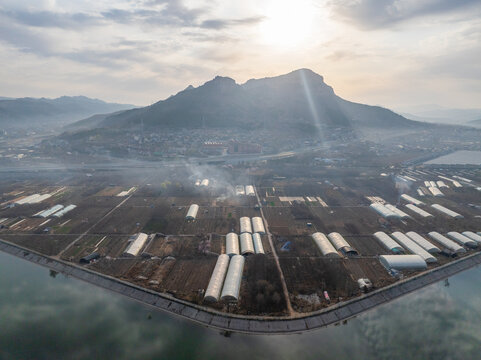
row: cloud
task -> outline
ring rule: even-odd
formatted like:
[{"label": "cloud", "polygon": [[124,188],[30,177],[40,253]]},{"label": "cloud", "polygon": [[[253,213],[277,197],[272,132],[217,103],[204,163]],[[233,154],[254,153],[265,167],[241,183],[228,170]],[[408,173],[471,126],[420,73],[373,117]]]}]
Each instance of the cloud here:
[{"label": "cloud", "polygon": [[236,26],[251,25],[260,23],[265,18],[262,16],[258,16],[256,17],[252,17],[237,19],[214,19],[204,20],[200,25],[200,27],[210,29],[217,29],[215,30]]},{"label": "cloud", "polygon": [[480,0],[429,0],[425,1],[411,0],[338,0],[340,1],[330,1],[329,6],[333,12],[335,17],[352,24],[362,29],[368,29],[385,28],[393,26],[398,23],[410,20],[418,17],[445,14],[463,10],[473,7],[480,7]]},{"label": "cloud", "polygon": [[91,15],[84,13],[64,13],[48,11],[37,11],[23,10],[3,11],[0,10],[0,14],[20,24],[35,27],[55,27],[67,29],[76,29],[102,24],[102,17]]},{"label": "cloud", "polygon": [[33,27],[50,28],[57,28],[79,30],[96,26],[107,25],[111,23],[139,25],[148,25],[156,27],[175,27],[200,28],[220,30],[231,27],[257,24],[264,19],[260,16],[255,16],[236,19],[226,19],[218,18],[201,20],[208,14],[208,7],[200,8],[188,8],[180,0],[172,1],[158,0],[156,1],[144,1],[139,7],[123,8],[111,8],[97,11],[92,14],[84,12],[71,12],[47,10],[18,9],[6,10],[0,9],[0,15],[5,18],[16,23]]},{"label": "cloud", "polygon": [[0,41],[8,44],[24,52],[34,53],[43,56],[51,56],[53,49],[53,43],[46,38],[25,28],[3,21],[0,16]]}]

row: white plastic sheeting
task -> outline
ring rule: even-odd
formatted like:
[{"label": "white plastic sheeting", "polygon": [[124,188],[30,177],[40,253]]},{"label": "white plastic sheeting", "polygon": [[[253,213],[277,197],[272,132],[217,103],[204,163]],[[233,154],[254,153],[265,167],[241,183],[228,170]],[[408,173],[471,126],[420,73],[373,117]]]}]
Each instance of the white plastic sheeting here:
[{"label": "white plastic sheeting", "polygon": [[203,179],[200,184],[200,186],[206,187],[209,186],[210,181],[208,180],[210,179]]},{"label": "white plastic sheeting", "polygon": [[433,217],[433,215],[422,209],[413,204],[407,204],[406,207],[407,208],[419,215],[425,218],[428,217]]},{"label": "white plastic sheeting", "polygon": [[402,233],[400,232],[393,232],[391,236],[406,249],[413,253],[414,254],[421,256],[427,263],[436,262],[437,262],[437,259],[433,256],[412,240]]},{"label": "white plastic sheeting", "polygon": [[240,220],[240,233],[252,233],[252,228],[251,221],[249,217],[241,217]]},{"label": "white plastic sheeting", "polygon": [[229,256],[238,255],[240,254],[239,245],[239,239],[237,234],[235,233],[228,233],[226,236],[226,254]]},{"label": "white plastic sheeting", "polygon": [[413,231],[411,231],[406,233],[407,236],[412,240],[419,245],[424,249],[430,253],[440,253],[441,251],[440,249],[423,237],[417,233]]},{"label": "white plastic sheeting", "polygon": [[433,196],[440,197],[444,196],[444,194],[438,189],[440,188],[434,187],[430,187],[428,188],[430,192],[431,192]]},{"label": "white plastic sheeting", "polygon": [[34,202],[42,195],[38,194],[32,194],[34,195],[27,196],[22,198],[15,201],[14,202],[14,203],[19,205],[24,204],[36,203]]},{"label": "white plastic sheeting", "polygon": [[471,239],[468,237],[459,233],[460,232],[448,232],[447,235],[453,240],[457,242],[462,245],[472,247],[477,247],[478,243],[472,239]]},{"label": "white plastic sheeting", "polygon": [[40,195],[29,202],[31,204],[39,203],[51,197],[51,194],[42,194],[44,195]]},{"label": "white plastic sheeting", "polygon": [[250,196],[255,196],[255,194],[254,187],[251,185],[246,185],[245,188],[245,195]]},{"label": "white plastic sheeting", "polygon": [[379,259],[381,263],[386,269],[405,270],[422,270],[427,268],[427,265],[425,261],[421,256],[417,255],[380,255]]},{"label": "white plastic sheeting", "polygon": [[463,216],[462,215],[451,210],[439,204],[433,204],[430,206],[438,211],[443,213],[451,217],[456,218],[463,218]]},{"label": "white plastic sheeting", "polygon": [[423,202],[417,199],[406,194],[402,194],[401,197],[403,199],[406,201],[415,205],[420,205],[424,204]]},{"label": "white plastic sheeting", "polygon": [[64,208],[64,206],[62,205],[56,205],[52,207],[39,213],[38,214],[39,217],[45,218],[50,216]]},{"label": "white plastic sheeting", "polygon": [[432,231],[434,232],[429,232],[428,235],[434,240],[441,244],[448,249],[456,253],[463,253],[467,251],[461,246],[455,242],[449,239],[443,235],[437,232]]},{"label": "white plastic sheeting", "polygon": [[370,205],[370,209],[371,208],[377,212],[377,213],[386,218],[397,218],[400,216],[399,215],[395,213],[382,204],[378,203],[373,203]]},{"label": "white plastic sheeting", "polygon": [[196,204],[192,204],[189,208],[186,217],[186,219],[192,220],[196,218],[199,209],[199,205]]},{"label": "white plastic sheeting", "polygon": [[242,255],[255,253],[252,236],[250,233],[242,233],[240,236],[240,245],[241,253]]},{"label": "white plastic sheeting", "polygon": [[469,231],[464,231],[466,232],[461,233],[465,236],[481,244],[481,236],[473,232]]},{"label": "white plastic sheeting", "polygon": [[144,233],[139,233],[131,237],[131,242],[124,253],[124,256],[137,256],[140,251],[144,245],[148,238],[148,235]]},{"label": "white plastic sheeting", "polygon": [[311,235],[314,241],[323,255],[329,257],[341,257],[324,233],[317,232]]},{"label": "white plastic sheeting", "polygon": [[266,233],[262,218],[260,217],[253,217],[252,220],[252,229],[254,233],[258,233],[263,235]]},{"label": "white plastic sheeting", "polygon": [[456,188],[460,188],[463,186],[457,181],[455,180],[452,182],[453,184]]},{"label": "white plastic sheeting", "polygon": [[255,233],[252,235],[254,248],[256,254],[265,254],[264,248],[263,247],[261,235],[259,233]]},{"label": "white plastic sheeting", "polygon": [[380,231],[373,234],[376,239],[387,249],[395,253],[404,251],[403,247],[400,245],[387,234],[381,231]]},{"label": "white plastic sheeting", "polygon": [[396,214],[398,218],[405,219],[410,217],[410,216],[401,210],[394,206],[390,204],[386,204],[385,207],[389,210]]},{"label": "white plastic sheeting", "polygon": [[239,298],[239,294],[245,260],[243,256],[239,255],[234,255],[231,259],[225,279],[221,295],[221,300],[230,300],[237,301]]},{"label": "white plastic sheeting", "polygon": [[229,263],[229,256],[225,254],[221,254],[218,258],[207,288],[204,297],[204,301],[209,302],[214,302],[218,301],[220,296],[226,275]]},{"label": "white plastic sheeting", "polygon": [[328,237],[331,242],[336,249],[337,250],[339,250],[346,247],[350,247],[349,243],[344,239],[342,235],[336,232],[331,232],[332,233],[328,234]]},{"label": "white plastic sheeting", "polygon": [[66,214],[67,213],[73,210],[78,206],[72,204],[67,206],[61,210],[53,214],[53,216],[59,218]]}]

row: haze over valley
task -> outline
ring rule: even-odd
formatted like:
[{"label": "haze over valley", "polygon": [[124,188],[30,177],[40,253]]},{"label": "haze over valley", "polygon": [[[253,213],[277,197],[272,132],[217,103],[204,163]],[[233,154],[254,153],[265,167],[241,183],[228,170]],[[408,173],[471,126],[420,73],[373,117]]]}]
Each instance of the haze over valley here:
[{"label": "haze over valley", "polygon": [[0,315],[0,359],[265,359],[450,359],[475,360],[481,352],[480,338],[481,190],[481,2],[474,0],[410,0],[266,1],[144,0],[128,1],[4,0],[0,6]]}]

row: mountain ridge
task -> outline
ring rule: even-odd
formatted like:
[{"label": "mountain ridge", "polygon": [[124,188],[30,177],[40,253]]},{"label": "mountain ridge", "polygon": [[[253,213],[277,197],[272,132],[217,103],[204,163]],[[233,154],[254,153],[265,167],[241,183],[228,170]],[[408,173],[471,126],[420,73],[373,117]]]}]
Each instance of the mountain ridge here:
[{"label": "mountain ridge", "polygon": [[62,96],[52,99],[43,97],[39,98],[26,97],[10,99],[0,99],[0,126],[7,127],[37,126],[41,127],[47,125],[62,125],[74,122],[95,114],[102,113],[109,113],[134,107],[134,105],[126,104],[110,103],[97,99],[89,98],[85,96]]},{"label": "mountain ridge", "polygon": [[304,133],[339,128],[349,130],[363,128],[406,128],[421,127],[427,125],[406,118],[386,108],[361,104],[345,100],[337,95],[332,87],[324,82],[324,77],[308,69],[299,69],[282,75],[249,80],[239,85],[234,79],[224,76],[217,76],[197,87],[190,85],[176,94],[147,106],[114,113],[84,121],[83,129],[87,123],[90,130],[97,128],[107,128],[119,130],[137,128],[141,125],[147,130],[157,131],[163,128],[233,128],[254,130],[259,129],[271,129]]}]

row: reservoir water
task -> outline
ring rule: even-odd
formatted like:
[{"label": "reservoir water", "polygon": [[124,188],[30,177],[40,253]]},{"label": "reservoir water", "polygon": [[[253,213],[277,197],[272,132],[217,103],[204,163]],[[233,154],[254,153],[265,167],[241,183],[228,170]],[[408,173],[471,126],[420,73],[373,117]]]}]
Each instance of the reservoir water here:
[{"label": "reservoir water", "polygon": [[436,158],[426,162],[426,164],[454,165],[461,165],[465,164],[474,165],[481,165],[481,151],[472,151],[462,150],[460,151],[456,151],[452,153]]},{"label": "reservoir water", "polygon": [[200,326],[167,313],[159,312],[129,299],[75,279],[52,273],[47,269],[0,252],[0,359],[236,359],[350,359],[481,359],[481,267],[474,268],[443,281],[379,307],[343,324],[297,335],[263,336],[233,334],[228,338],[218,331]]}]

